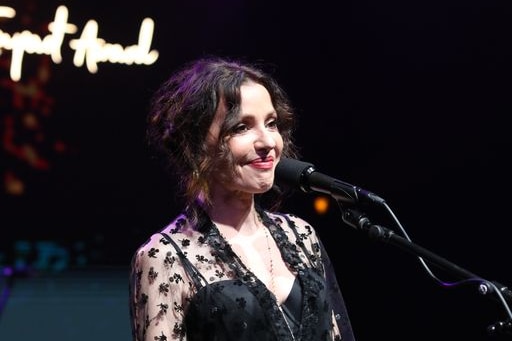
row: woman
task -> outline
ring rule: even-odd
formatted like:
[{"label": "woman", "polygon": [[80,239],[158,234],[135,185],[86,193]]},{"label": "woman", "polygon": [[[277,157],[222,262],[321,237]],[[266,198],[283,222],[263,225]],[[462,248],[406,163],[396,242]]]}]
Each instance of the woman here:
[{"label": "woman", "polygon": [[291,135],[294,125],[293,113],[287,96],[274,79],[256,66],[226,59],[212,57],[196,60],[175,73],[156,92],[152,100],[148,124],[148,137],[152,145],[161,151],[179,180],[184,200],[183,212],[167,226],[153,235],[133,255],[130,292],[133,339],[137,341],[192,340],[353,340],[352,330],[337,283],[326,253],[314,229],[297,215],[278,213],[279,189],[273,185],[275,168],[281,157],[296,157],[297,153]]}]

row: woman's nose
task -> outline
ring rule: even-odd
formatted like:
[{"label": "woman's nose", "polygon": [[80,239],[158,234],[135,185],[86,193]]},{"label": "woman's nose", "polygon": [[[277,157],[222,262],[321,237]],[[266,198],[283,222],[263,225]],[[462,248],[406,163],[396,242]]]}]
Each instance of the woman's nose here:
[{"label": "woman's nose", "polygon": [[275,147],[276,143],[274,136],[275,133],[268,130],[268,129],[264,128],[263,129],[259,129],[255,145],[258,148],[270,149]]}]

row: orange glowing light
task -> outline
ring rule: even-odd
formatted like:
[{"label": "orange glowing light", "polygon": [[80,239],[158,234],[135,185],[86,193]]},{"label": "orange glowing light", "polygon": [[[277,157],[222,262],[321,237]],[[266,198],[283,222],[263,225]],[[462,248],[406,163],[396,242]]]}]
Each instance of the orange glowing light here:
[{"label": "orange glowing light", "polygon": [[314,201],[314,208],[317,214],[324,214],[328,211],[330,202],[328,199],[328,198],[321,196],[317,197],[316,197]]}]

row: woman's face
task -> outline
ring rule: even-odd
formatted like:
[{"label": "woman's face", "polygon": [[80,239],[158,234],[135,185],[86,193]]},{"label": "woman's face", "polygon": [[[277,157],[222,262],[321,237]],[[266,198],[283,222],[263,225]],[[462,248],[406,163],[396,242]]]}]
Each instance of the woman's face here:
[{"label": "woman's face", "polygon": [[[225,171],[218,171],[210,185],[214,193],[220,189],[231,192],[263,193],[269,190],[273,185],[275,168],[280,158],[283,147],[283,139],[277,127],[277,114],[273,106],[270,95],[264,86],[252,82],[248,82],[241,86],[241,106],[237,124],[233,132],[227,139],[227,145],[231,152],[235,163],[236,176],[232,176],[227,165]],[[210,143],[216,143],[221,125],[225,118],[225,113],[218,112],[209,130],[209,138]]]}]

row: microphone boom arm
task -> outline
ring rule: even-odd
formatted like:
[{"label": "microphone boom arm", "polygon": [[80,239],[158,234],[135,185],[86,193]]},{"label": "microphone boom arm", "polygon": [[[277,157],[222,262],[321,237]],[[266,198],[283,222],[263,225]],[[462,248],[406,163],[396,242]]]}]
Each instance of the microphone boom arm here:
[{"label": "microphone boom arm", "polygon": [[[342,210],[342,218],[345,223],[360,231],[366,232],[371,239],[388,243],[397,247],[411,254],[415,255],[444,270],[461,279],[475,281],[479,283],[478,290],[480,294],[490,296],[490,294],[495,294],[503,301],[507,300],[512,303],[512,291],[507,287],[495,281],[489,281],[482,278],[453,263],[421,246],[414,243],[407,239],[397,235],[389,229],[379,225],[372,224],[368,217],[356,210],[346,208]],[[500,321],[488,327],[488,332],[492,334],[500,332],[508,334],[512,336],[512,313],[505,302],[501,302],[505,305],[509,319],[506,321]]]}]

